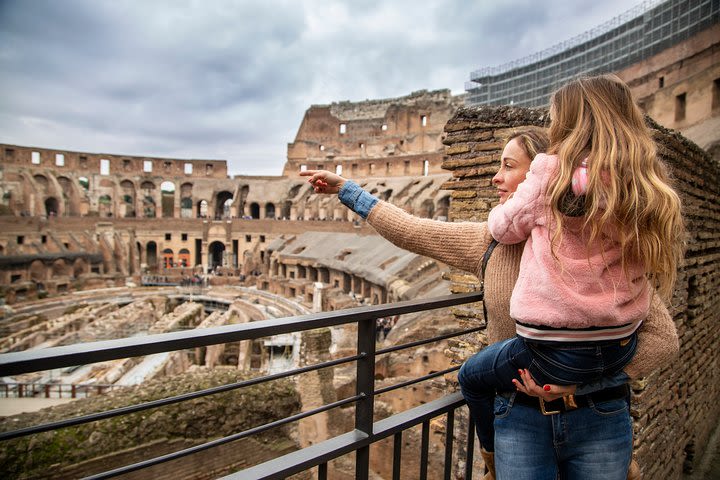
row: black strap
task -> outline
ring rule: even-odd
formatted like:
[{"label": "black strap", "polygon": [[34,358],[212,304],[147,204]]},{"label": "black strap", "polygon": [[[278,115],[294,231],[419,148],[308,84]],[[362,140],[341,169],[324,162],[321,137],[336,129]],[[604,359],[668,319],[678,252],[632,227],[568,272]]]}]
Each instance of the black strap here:
[{"label": "black strap", "polygon": [[487,325],[488,320],[486,307],[485,304],[485,293],[484,289],[485,273],[488,261],[493,251],[498,244],[497,240],[493,239],[489,245],[486,251],[483,256],[481,267],[481,290],[483,294],[483,312],[485,320]]}]

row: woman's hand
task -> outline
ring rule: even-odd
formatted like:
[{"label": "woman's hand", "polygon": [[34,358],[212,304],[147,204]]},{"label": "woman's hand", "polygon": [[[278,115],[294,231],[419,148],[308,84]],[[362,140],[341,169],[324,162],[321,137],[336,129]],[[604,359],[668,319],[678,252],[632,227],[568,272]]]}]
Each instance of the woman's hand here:
[{"label": "woman's hand", "polygon": [[515,379],[512,380],[518,391],[522,392],[528,395],[542,398],[545,401],[552,401],[563,397],[575,393],[577,385],[546,385],[542,387],[535,382],[527,369],[523,369],[519,371],[522,382]]},{"label": "woman's hand", "polygon": [[300,172],[300,176],[309,176],[308,182],[312,184],[315,192],[318,193],[323,193],[327,194],[338,193],[346,181],[343,177],[325,170],[308,170]]}]

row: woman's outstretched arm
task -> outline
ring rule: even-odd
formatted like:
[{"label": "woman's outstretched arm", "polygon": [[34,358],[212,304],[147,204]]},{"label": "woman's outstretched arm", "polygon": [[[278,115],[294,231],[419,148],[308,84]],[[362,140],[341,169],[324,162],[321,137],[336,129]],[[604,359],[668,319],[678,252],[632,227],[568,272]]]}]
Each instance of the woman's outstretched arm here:
[{"label": "woman's outstretched arm", "polygon": [[478,273],[482,256],[492,239],[488,232],[486,223],[470,222],[446,222],[416,217],[393,205],[371,195],[353,182],[327,171],[308,171],[299,173],[303,176],[310,176],[309,181],[317,193],[337,193],[342,203],[350,208],[368,221],[380,235],[399,247],[418,254],[429,257],[474,274]]}]

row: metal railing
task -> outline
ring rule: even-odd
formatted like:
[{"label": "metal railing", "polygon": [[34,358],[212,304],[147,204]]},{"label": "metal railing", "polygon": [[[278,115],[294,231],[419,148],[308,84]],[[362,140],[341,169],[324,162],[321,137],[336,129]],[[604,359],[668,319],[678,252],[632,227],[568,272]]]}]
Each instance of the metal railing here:
[{"label": "metal railing", "polygon": [[[195,330],[190,330],[4,354],[0,355],[0,377],[224,343],[255,339],[276,335],[357,323],[357,351],[354,355],[302,367],[292,370],[115,409],[0,433],[0,442],[25,436],[87,423],[168,405],[352,362],[356,363],[356,395],[202,444],[87,477],[94,479],[109,478],[191,455],[210,448],[257,434],[345,405],[355,404],[355,425],[352,431],[230,475],[227,479],[280,479],[316,467],[318,479],[327,479],[328,461],[355,451],[355,477],[363,480],[369,478],[370,444],[394,436],[393,479],[400,479],[402,435],[404,431],[421,424],[420,479],[427,478],[429,451],[430,419],[446,415],[446,429],[444,479],[451,479],[455,410],[465,404],[462,396],[457,392],[375,422],[375,396],[447,374],[458,369],[457,366],[375,390],[375,364],[377,356],[440,341],[478,331],[479,327],[376,350],[375,323],[378,318],[430,310],[481,301],[482,293],[468,293],[428,299],[365,307]],[[465,479],[472,479],[472,458],[474,431],[469,427]]]}]

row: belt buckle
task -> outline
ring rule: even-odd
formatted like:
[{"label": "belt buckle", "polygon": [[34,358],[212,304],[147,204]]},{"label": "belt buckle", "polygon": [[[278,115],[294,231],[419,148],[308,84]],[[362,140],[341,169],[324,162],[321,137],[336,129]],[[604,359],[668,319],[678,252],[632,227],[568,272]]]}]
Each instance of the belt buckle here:
[{"label": "belt buckle", "polygon": [[[576,402],[573,393],[562,397],[564,407],[564,411],[573,410],[579,408]],[[563,410],[560,409],[556,410],[547,410],[545,405],[545,401],[540,397],[538,398],[540,402],[540,407],[542,414],[547,416],[562,413]]]},{"label": "belt buckle", "polygon": [[538,397],[540,402],[540,407],[542,414],[547,416],[555,414],[561,413],[561,410],[546,410],[544,400],[540,397]]},{"label": "belt buckle", "polygon": [[578,406],[576,402],[573,394],[570,394],[562,397],[564,405],[566,410],[573,410],[578,408]]}]

